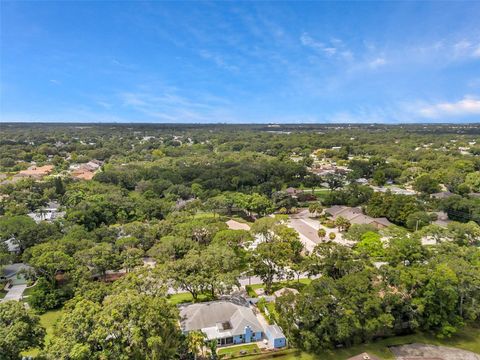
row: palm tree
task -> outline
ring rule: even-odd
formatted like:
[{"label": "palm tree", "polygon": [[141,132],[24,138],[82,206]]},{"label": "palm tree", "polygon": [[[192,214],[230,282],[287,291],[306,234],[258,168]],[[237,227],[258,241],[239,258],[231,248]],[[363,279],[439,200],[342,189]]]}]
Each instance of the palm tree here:
[{"label": "palm tree", "polygon": [[323,240],[325,238],[326,234],[326,230],[322,228],[319,228],[317,232],[317,234],[319,237],[319,238]]},{"label": "palm tree", "polygon": [[216,360],[218,359],[217,350],[217,342],[214,340],[213,340],[209,342],[208,345],[210,349],[211,354],[210,355],[210,360]]},{"label": "palm tree", "polygon": [[203,353],[203,349],[205,341],[205,335],[203,332],[199,331],[192,331],[188,333],[187,341],[188,349],[189,352],[193,353],[194,357],[195,360],[197,359],[197,356],[198,352],[202,351]]}]

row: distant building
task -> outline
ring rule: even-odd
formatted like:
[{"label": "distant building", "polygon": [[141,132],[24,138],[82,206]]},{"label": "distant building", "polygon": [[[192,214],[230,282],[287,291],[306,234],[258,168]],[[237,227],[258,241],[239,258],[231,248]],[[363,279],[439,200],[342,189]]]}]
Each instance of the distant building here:
[{"label": "distant building", "polygon": [[434,214],[437,216],[437,220],[436,220],[431,223],[446,228],[451,221],[449,218],[447,213],[442,211],[438,211],[438,212],[431,213]]},{"label": "distant building", "polygon": [[12,254],[19,254],[20,252],[20,247],[13,237],[9,239],[4,241],[4,242],[7,247],[8,252],[9,252]]},{"label": "distant building", "polygon": [[295,295],[299,294],[299,291],[293,288],[284,287],[274,292],[274,296],[277,298],[282,296],[289,292],[293,293]]},{"label": "distant building", "polygon": [[325,209],[325,213],[330,214],[333,220],[335,220],[340,217],[342,217],[347,220],[352,224],[357,224],[361,225],[368,224],[372,225],[379,229],[382,229],[393,224],[386,218],[375,218],[368,216],[364,214],[361,208],[357,207],[351,207],[335,205],[329,208]]},{"label": "distant building", "polygon": [[434,193],[429,196],[432,198],[434,198],[439,200],[444,199],[446,199],[452,196],[454,196],[454,194],[449,191],[444,191],[442,192]]},{"label": "distant building", "polygon": [[65,212],[63,212],[59,211],[60,205],[56,202],[50,202],[46,205],[48,206],[43,207],[36,211],[28,214],[27,215],[32,218],[35,222],[46,221],[52,221],[56,219],[63,218],[65,214]]},{"label": "distant building", "polygon": [[35,165],[30,167],[26,170],[23,170],[13,176],[13,179],[18,180],[18,179],[27,178],[31,178],[36,180],[40,180],[47,175],[48,175],[53,171],[54,167],[53,165],[47,165],[39,167]]},{"label": "distant building", "polygon": [[206,336],[207,340],[216,340],[218,346],[222,346],[260,341],[263,336],[263,328],[250,307],[233,303],[230,301],[222,300],[203,303],[192,304],[180,307],[181,328],[184,333],[192,331],[202,331]]},{"label": "distant building", "polygon": [[291,187],[290,187],[286,189],[285,192],[290,195],[290,196],[295,197],[303,192],[302,190]]},{"label": "distant building", "polygon": [[417,192],[413,190],[398,188],[400,187],[393,186],[387,187],[371,186],[372,189],[376,192],[381,192],[385,193],[385,192],[389,191],[393,194],[398,195],[403,195],[412,196],[417,194]]},{"label": "distant building", "polygon": [[103,163],[104,162],[94,159],[84,164],[75,164],[70,166],[71,174],[71,175],[74,179],[83,180],[91,180],[94,176]]}]

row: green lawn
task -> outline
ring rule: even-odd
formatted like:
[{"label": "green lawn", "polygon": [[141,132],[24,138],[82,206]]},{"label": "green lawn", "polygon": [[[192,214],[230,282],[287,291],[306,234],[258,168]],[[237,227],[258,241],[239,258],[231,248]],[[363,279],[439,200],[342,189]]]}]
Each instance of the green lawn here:
[{"label": "green lawn", "polygon": [[[186,292],[187,293],[180,293],[169,295],[168,300],[171,304],[176,305],[183,303],[193,302],[193,297],[190,293]],[[203,302],[211,300],[211,297],[207,295],[201,294],[198,297],[197,302]]]},{"label": "green lawn", "polygon": [[[49,342],[53,335],[54,326],[63,313],[63,309],[59,309],[57,310],[52,310],[40,315],[40,324],[46,329],[45,344]],[[34,357],[38,355],[40,350],[37,347],[28,351],[22,353],[22,355],[27,356],[32,356]]]},{"label": "green lawn", "polygon": [[25,289],[23,293],[24,298],[26,296],[32,295],[30,294],[34,291],[35,287],[36,286],[31,286],[33,287],[27,288]]},{"label": "green lawn", "polygon": [[[278,290],[284,287],[288,287],[298,289],[300,289],[311,283],[312,279],[307,278],[303,278],[298,281],[296,280],[277,282],[273,284],[272,289],[273,292]],[[254,290],[265,287],[264,286],[264,284],[256,284],[252,285],[247,285],[246,288],[248,293],[254,294]]]},{"label": "green lawn", "polygon": [[294,349],[290,349],[276,354],[269,354],[250,356],[242,358],[242,360],[268,360],[272,359],[279,360],[343,360],[363,352],[367,352],[380,358],[386,360],[394,359],[393,355],[388,348],[390,346],[407,344],[417,342],[458,348],[475,352],[480,354],[480,328],[467,327],[451,338],[447,339],[439,339],[432,335],[428,334],[417,334],[393,337],[368,344],[355,346],[350,348],[327,351],[314,355],[299,351]]},{"label": "green lawn", "polygon": [[0,299],[2,299],[6,296],[7,292],[3,290],[0,290]]},{"label": "green lawn", "polygon": [[240,352],[244,351],[248,354],[249,353],[254,353],[255,351],[259,351],[258,345],[254,344],[244,344],[246,345],[235,346],[226,348],[222,348],[217,351],[218,355],[223,355],[236,356],[241,355]]}]

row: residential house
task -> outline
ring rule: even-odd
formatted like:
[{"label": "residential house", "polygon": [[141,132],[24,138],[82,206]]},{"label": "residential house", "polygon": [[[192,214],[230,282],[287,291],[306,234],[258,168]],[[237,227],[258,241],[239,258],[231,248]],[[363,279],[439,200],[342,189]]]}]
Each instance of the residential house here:
[{"label": "residential house", "polygon": [[268,325],[265,329],[265,335],[268,340],[269,346],[276,349],[285,347],[287,344],[286,338],[282,331],[282,329],[277,325]]},{"label": "residential house", "polygon": [[56,219],[62,218],[65,214],[65,212],[58,211],[60,206],[57,202],[52,201],[47,204],[47,206],[43,207],[38,210],[34,212],[28,213],[27,215],[32,218],[35,222],[39,223],[41,221],[52,221]]},{"label": "residential house", "polygon": [[19,254],[20,252],[20,247],[18,243],[16,242],[14,237],[11,238],[4,241],[4,242],[7,248],[7,251],[12,254]]},{"label": "residential house", "polygon": [[205,335],[207,340],[216,340],[218,346],[222,346],[260,341],[262,339],[264,330],[262,326],[251,308],[247,305],[238,304],[227,300],[221,300],[211,302],[191,304],[180,307],[180,323],[182,331],[186,334],[191,331],[202,331]]},{"label": "residential house", "polygon": [[299,294],[299,291],[293,288],[284,287],[274,292],[275,299],[276,298],[280,297],[288,293],[291,293],[295,295]]},{"label": "residential house", "polygon": [[379,229],[382,229],[393,224],[387,219],[383,217],[379,218],[375,218],[368,216],[364,214],[361,208],[357,207],[351,207],[335,205],[327,209],[325,209],[325,213],[330,214],[333,220],[335,220],[340,217],[342,217],[347,220],[352,224],[357,224],[361,225],[368,224],[372,225]]},{"label": "residential house", "polygon": [[444,191],[442,192],[434,193],[429,196],[432,198],[434,198],[439,200],[446,199],[454,195],[454,194],[449,191]]},{"label": "residential house", "polygon": [[18,180],[24,178],[31,178],[36,180],[40,180],[44,177],[49,174],[53,171],[54,167],[53,165],[46,165],[38,167],[34,165],[25,170],[20,171],[19,173],[13,176],[13,179]]},{"label": "residential house", "polygon": [[356,180],[356,183],[363,185],[364,185],[368,184],[368,180],[365,178],[360,178]]},{"label": "residential house", "polygon": [[431,213],[434,214],[437,216],[437,220],[436,220],[431,223],[446,228],[451,221],[449,218],[447,213],[443,211],[438,211],[438,212]]},{"label": "residential house", "polygon": [[91,180],[94,176],[103,163],[104,162],[102,162],[98,160],[94,159],[84,164],[75,164],[70,166],[71,174],[71,175],[74,179],[83,180]]},{"label": "residential house", "polygon": [[304,191],[291,187],[290,187],[286,189],[285,192],[290,195],[290,196],[295,197],[302,193]]}]

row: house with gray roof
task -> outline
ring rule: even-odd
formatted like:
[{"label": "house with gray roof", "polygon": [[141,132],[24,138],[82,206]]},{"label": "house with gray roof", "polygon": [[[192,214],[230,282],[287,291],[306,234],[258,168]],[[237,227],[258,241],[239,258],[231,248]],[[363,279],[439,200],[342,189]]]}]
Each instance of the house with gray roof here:
[{"label": "house with gray roof", "polygon": [[245,305],[237,304],[231,301],[223,300],[217,301],[185,305],[180,307],[180,323],[182,331],[186,334],[191,331],[202,331],[206,336],[207,340],[216,340],[218,346],[222,346],[260,341],[263,336],[264,329],[250,307]]},{"label": "house with gray roof", "polygon": [[368,224],[372,225],[379,229],[387,227],[393,224],[388,219],[383,217],[379,218],[374,218],[364,214],[361,208],[357,207],[352,207],[335,205],[329,208],[325,209],[325,213],[330,214],[332,219],[335,220],[341,217],[347,220],[352,224],[357,224],[361,225]]},{"label": "house with gray roof", "polygon": [[439,200],[446,199],[450,197],[456,195],[448,191],[442,191],[444,192],[439,192],[431,194],[430,197]]}]

